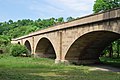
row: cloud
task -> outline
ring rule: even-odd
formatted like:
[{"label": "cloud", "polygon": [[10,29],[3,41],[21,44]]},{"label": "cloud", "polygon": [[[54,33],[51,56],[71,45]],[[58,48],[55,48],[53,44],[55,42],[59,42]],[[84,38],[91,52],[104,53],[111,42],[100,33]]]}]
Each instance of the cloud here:
[{"label": "cloud", "polygon": [[[46,0],[42,1],[43,0],[39,1],[33,1],[29,7],[30,10],[33,10],[31,11],[40,17],[44,17],[44,18],[57,16],[61,14],[59,13],[63,13],[63,10],[55,5],[54,5],[50,3],[48,3],[50,2]],[[58,14],[57,15],[57,13],[58,13]]]},{"label": "cloud", "polygon": [[78,17],[86,15],[92,13],[92,7],[94,3],[95,0],[0,0],[1,4],[0,6],[0,10],[2,11],[0,14],[0,15],[7,16],[5,17],[9,19],[9,14],[11,17],[11,19],[13,19],[17,20],[18,18],[21,19],[26,17],[27,15],[27,18],[35,19],[42,18],[42,19],[45,18],[56,17],[54,18],[63,17],[65,18],[70,16],[74,17]]},{"label": "cloud", "polygon": [[49,0],[46,0],[42,1],[44,0],[39,1],[35,0],[37,1],[33,1],[31,7],[30,5],[30,9],[34,11],[36,13],[38,14],[36,15],[49,16],[56,17],[57,15],[57,17],[61,16],[65,17],[72,16],[74,17],[81,16],[92,13],[92,7],[95,0],[51,0],[53,1]]},{"label": "cloud", "polygon": [[81,10],[84,11],[88,10],[91,5],[89,4],[91,4],[93,0],[86,0],[88,1],[80,0],[55,0],[62,5],[66,6],[64,7],[75,11],[77,11]]}]

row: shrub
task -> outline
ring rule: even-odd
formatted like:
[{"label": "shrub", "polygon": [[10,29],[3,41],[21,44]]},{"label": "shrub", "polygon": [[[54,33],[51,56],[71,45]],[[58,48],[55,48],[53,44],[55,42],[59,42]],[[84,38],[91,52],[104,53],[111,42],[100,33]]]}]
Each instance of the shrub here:
[{"label": "shrub", "polygon": [[9,43],[6,45],[2,44],[4,45],[0,45],[0,50],[1,50],[3,54],[7,54],[10,53],[11,44]]},{"label": "shrub", "polygon": [[10,41],[9,37],[4,35],[0,35],[0,45],[7,45]]},{"label": "shrub", "polygon": [[3,50],[0,49],[0,54],[3,54]]},{"label": "shrub", "polygon": [[20,56],[26,56],[26,57],[30,55],[28,50],[24,45],[14,44],[13,44],[10,49],[10,54],[15,57]]}]

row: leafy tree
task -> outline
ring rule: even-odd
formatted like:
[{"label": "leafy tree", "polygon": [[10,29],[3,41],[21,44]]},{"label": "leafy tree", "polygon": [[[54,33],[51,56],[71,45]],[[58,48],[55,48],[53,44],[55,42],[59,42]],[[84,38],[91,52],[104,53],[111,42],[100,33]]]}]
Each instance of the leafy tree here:
[{"label": "leafy tree", "polygon": [[64,18],[63,17],[59,17],[61,18],[56,19],[57,23],[63,23],[64,22]]},{"label": "leafy tree", "polygon": [[67,22],[74,20],[74,18],[73,17],[69,17],[65,20],[67,20]]},{"label": "leafy tree", "polygon": [[11,20],[8,21],[10,25],[11,24],[14,22]]},{"label": "leafy tree", "polygon": [[24,45],[14,44],[13,44],[10,49],[10,51],[11,55],[15,57],[19,56],[23,56],[25,53],[26,58],[28,56],[30,56],[30,54],[28,50]]},{"label": "leafy tree", "polygon": [[115,8],[120,7],[120,0],[96,0],[94,5],[93,8],[94,13],[96,13],[108,10]]},{"label": "leafy tree", "polygon": [[10,41],[9,37],[8,36],[0,35],[0,45],[7,45]]}]

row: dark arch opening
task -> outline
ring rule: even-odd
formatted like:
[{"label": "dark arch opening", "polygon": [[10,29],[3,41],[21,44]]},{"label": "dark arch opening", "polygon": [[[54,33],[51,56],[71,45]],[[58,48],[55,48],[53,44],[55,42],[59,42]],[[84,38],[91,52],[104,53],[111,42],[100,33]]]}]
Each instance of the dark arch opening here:
[{"label": "dark arch opening", "polygon": [[17,43],[20,44],[20,42]]},{"label": "dark arch opening", "polygon": [[27,40],[26,40],[24,45],[26,46],[30,54],[31,54],[31,46],[29,41]]},{"label": "dark arch opening", "polygon": [[120,34],[114,33],[115,32],[105,31],[93,31],[95,32],[91,32],[84,35],[80,37],[72,44],[67,53],[65,57],[65,59],[69,61],[70,63],[79,64],[86,64],[97,63],[99,62],[99,58],[105,48],[112,42],[120,38]]},{"label": "dark arch opening", "polygon": [[47,38],[44,38],[40,39],[36,47],[35,54],[36,52],[36,55],[42,58],[48,58],[55,59],[56,57],[55,51],[52,44],[51,43]]}]

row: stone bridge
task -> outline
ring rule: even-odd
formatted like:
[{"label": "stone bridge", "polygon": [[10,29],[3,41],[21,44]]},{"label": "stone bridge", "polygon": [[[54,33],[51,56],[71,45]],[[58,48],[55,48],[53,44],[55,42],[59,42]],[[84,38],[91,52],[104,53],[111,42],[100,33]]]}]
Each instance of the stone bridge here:
[{"label": "stone bridge", "polygon": [[15,39],[12,39],[11,43],[18,43],[24,45],[30,50],[31,54],[34,54],[35,57],[48,58],[56,59],[55,60],[56,63],[62,62],[69,63],[82,64],[91,63],[95,63],[99,61],[99,59],[100,55],[105,48],[107,46],[112,42],[120,38],[120,8],[119,8],[117,9],[116,9],[100,13],[86,16],[80,18],[70,22],[66,22],[62,24],[57,25],[41,30],[38,31]]}]

